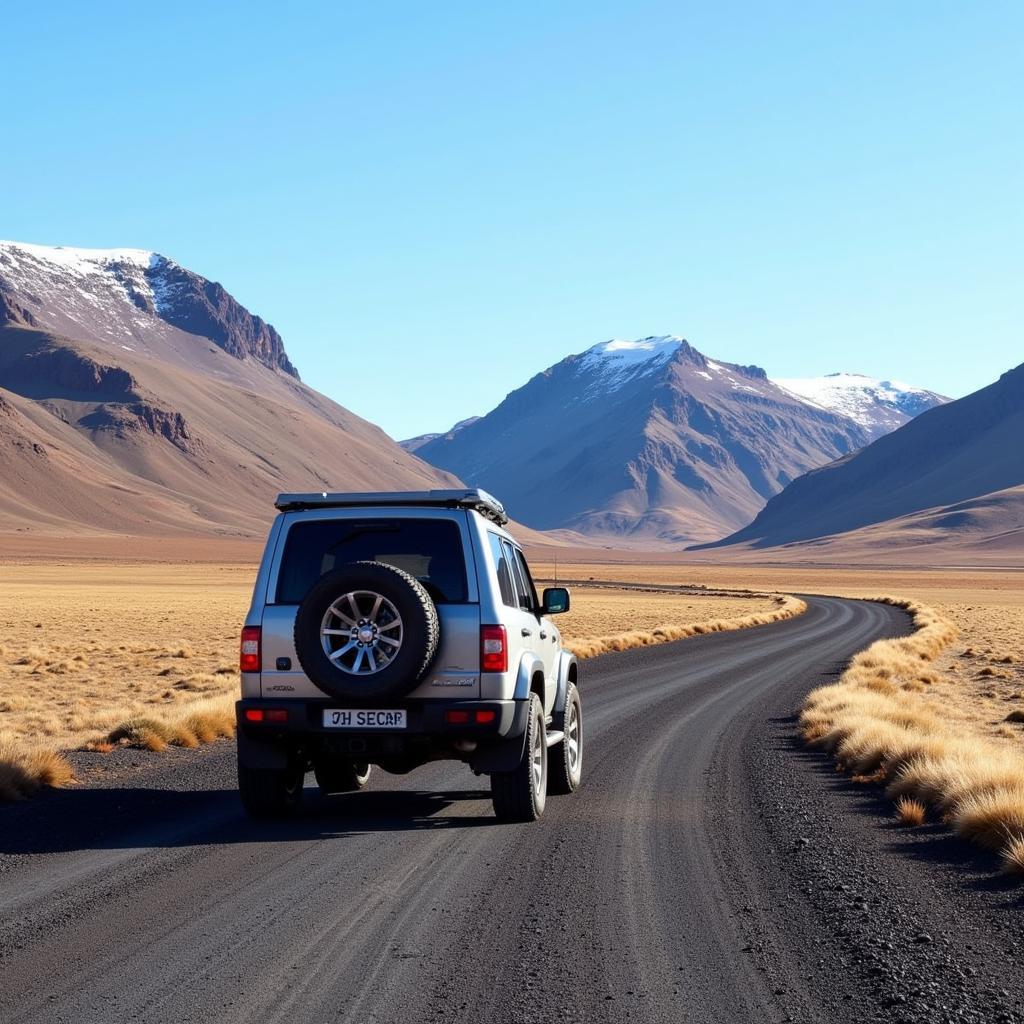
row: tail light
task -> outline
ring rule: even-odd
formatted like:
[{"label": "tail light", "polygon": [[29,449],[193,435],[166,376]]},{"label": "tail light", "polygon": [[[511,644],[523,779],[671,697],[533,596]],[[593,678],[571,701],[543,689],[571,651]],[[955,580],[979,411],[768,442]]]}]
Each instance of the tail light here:
[{"label": "tail light", "polygon": [[483,625],[480,632],[481,644],[481,670],[487,672],[506,672],[508,668],[507,633],[505,627],[501,625]]},{"label": "tail light", "polygon": [[239,668],[241,672],[259,672],[261,668],[261,627],[246,626],[241,633],[240,656]]},{"label": "tail light", "polygon": [[245,721],[256,723],[286,723],[288,720],[288,709],[279,708],[247,708],[244,713]]}]

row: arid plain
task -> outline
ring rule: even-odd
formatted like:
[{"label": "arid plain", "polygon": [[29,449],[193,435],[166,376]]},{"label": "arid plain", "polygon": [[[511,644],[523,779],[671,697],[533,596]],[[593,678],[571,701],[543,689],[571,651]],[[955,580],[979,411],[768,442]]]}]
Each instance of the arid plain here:
[{"label": "arid plain", "polygon": [[[225,545],[234,562],[204,560],[215,548],[158,545],[138,542],[138,561],[114,560],[107,550],[89,558],[82,549],[60,561],[20,553],[5,560],[0,588],[0,760],[42,763],[44,780],[67,781],[48,754],[83,748],[104,751],[126,744],[158,751],[167,745],[194,746],[232,733],[232,705],[238,693],[237,652],[239,630],[250,598],[256,558],[250,545]],[[573,609],[559,621],[566,639],[582,656],[785,617],[792,602],[736,582],[729,590],[679,589],[677,580],[649,565],[617,577],[628,582],[607,586],[599,581],[616,573],[597,566],[566,566],[574,577],[584,576],[574,588]],[[31,778],[7,779],[7,796],[20,795],[31,786]],[[557,568],[538,563],[539,574],[551,575]]]},{"label": "arid plain", "polygon": [[[195,545],[143,542],[135,547],[136,560],[114,559],[109,548],[90,556],[83,546],[58,562],[24,546],[5,559],[0,591],[0,735],[6,742],[60,749],[148,740],[142,744],[159,748],[161,741],[133,724],[164,721],[176,724],[163,739],[188,745],[208,737],[211,729],[195,728],[197,712],[214,712],[213,735],[223,732],[224,712],[237,691],[237,636],[251,592],[256,553],[251,544]],[[581,655],[617,649],[617,638],[640,635],[644,643],[686,634],[650,637],[654,630],[728,628],[779,609],[777,594],[822,593],[856,597],[896,595],[932,605],[954,623],[960,635],[937,659],[923,695],[946,718],[999,742],[1018,745],[1024,735],[1024,592],[1018,570],[819,568],[808,566],[737,566],[628,553],[560,552],[556,564],[547,548],[533,553],[536,575],[571,582],[574,608],[558,624]]]}]

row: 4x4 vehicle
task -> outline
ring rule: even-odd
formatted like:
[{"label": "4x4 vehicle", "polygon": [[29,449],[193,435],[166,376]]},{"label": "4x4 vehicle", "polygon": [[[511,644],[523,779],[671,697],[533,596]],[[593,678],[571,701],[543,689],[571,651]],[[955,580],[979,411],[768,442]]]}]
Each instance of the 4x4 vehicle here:
[{"label": "4x4 vehicle", "polygon": [[367,784],[372,765],[400,775],[430,761],[454,759],[489,777],[495,814],[504,821],[533,821],[543,813],[547,794],[571,794],[581,782],[582,722],[577,663],[547,616],[569,610],[568,590],[548,587],[539,599],[522,548],[504,528],[508,520],[499,501],[481,490],[435,490],[415,493],[280,494],[241,639],[241,699],[237,704],[238,777],[242,803],[253,816],[279,816],[297,808],[309,769],[325,794],[357,790]]}]

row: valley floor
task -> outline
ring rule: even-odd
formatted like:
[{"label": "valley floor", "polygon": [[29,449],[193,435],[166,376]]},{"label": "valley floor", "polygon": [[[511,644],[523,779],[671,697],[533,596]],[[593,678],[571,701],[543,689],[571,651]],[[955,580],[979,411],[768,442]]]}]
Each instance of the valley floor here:
[{"label": "valley floor", "polygon": [[[67,750],[101,740],[125,722],[157,723],[169,717],[179,722],[196,708],[220,707],[228,710],[238,691],[237,653],[239,629],[248,606],[255,569],[254,561],[231,563],[150,561],[133,563],[102,558],[70,558],[60,561],[24,557],[6,560],[0,582],[0,737]],[[703,626],[772,612],[778,605],[767,594],[677,593],[584,585],[573,586],[573,609],[558,622],[567,641],[586,644],[589,639],[664,627]]]},{"label": "valley floor", "polygon": [[[619,581],[726,588],[749,587],[784,593],[813,593],[864,598],[892,595],[924,602],[952,620],[959,630],[959,639],[940,656],[923,697],[945,718],[975,733],[1019,749],[1024,738],[1024,569],[897,568],[855,567],[753,566],[701,564],[683,559],[642,561],[639,554],[636,560],[621,556],[603,561],[558,562],[561,575]],[[552,572],[555,564],[539,563],[539,571]]]}]

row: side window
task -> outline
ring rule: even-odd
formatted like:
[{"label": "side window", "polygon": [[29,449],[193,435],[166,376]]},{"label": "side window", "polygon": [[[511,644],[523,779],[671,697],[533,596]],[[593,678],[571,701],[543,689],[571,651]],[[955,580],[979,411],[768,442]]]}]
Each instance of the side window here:
[{"label": "side window", "polygon": [[517,562],[521,575],[526,586],[526,590],[530,603],[529,607],[531,611],[538,611],[541,605],[538,596],[537,591],[523,553],[520,549],[516,548],[515,551]]},{"label": "side window", "polygon": [[512,569],[501,540],[498,536],[492,533],[487,533],[496,568],[496,572],[499,589],[503,604],[510,607],[518,607],[518,598],[513,584]]},{"label": "side window", "polygon": [[508,541],[502,541],[502,546],[511,569],[517,597],[518,606],[522,609],[530,612],[534,612],[534,606],[531,600],[531,585],[528,580],[528,576],[523,573],[521,558],[517,550]]}]

